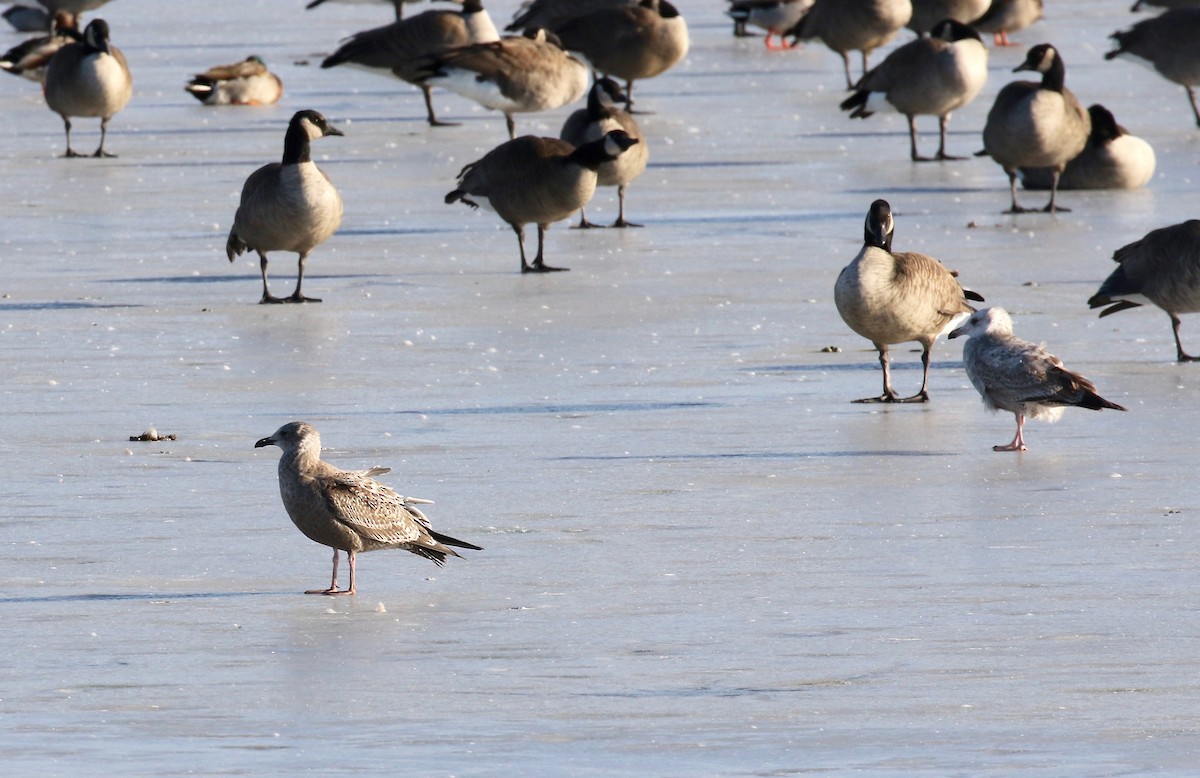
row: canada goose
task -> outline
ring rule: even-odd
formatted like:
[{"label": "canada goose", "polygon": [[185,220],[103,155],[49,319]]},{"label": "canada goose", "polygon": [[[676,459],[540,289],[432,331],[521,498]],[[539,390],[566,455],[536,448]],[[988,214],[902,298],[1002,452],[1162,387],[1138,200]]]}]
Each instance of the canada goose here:
[{"label": "canada goose", "polygon": [[505,30],[511,32],[521,31],[526,32],[541,28],[553,30],[558,26],[576,17],[583,16],[602,9],[636,4],[637,0],[524,0]]},{"label": "canada goose", "polygon": [[111,157],[116,156],[104,151],[107,127],[111,117],[125,107],[132,95],[132,78],[122,51],[110,44],[108,24],[102,19],[94,19],[85,29],[82,41],[68,44],[59,49],[48,65],[45,81],[45,97],[48,106],[63,118],[66,132],[66,157],[83,156],[73,151],[70,140],[71,124],[69,116],[101,117],[101,137],[99,146],[92,157]]},{"label": "canada goose", "polygon": [[[601,78],[594,83],[589,93],[587,108],[573,112],[565,122],[560,133],[560,138],[577,147],[602,138],[610,131],[620,129],[634,139],[640,141],[642,137],[636,121],[629,113],[616,106],[626,98],[616,82],[608,78]],[[619,212],[613,227],[641,227],[625,220],[624,212],[625,191],[627,184],[644,172],[649,157],[645,142],[638,142],[614,160],[603,163],[597,170],[597,186],[618,186]],[[579,228],[596,226],[589,222],[581,205]]]},{"label": "canada goose", "polygon": [[429,74],[427,66],[430,58],[455,48],[471,44],[498,41],[499,35],[481,0],[466,0],[461,10],[431,10],[389,25],[357,33],[345,41],[335,53],[326,58],[320,66],[324,69],[346,63],[371,69],[389,71],[397,77],[421,89],[427,111],[427,121],[432,127],[454,124],[438,120],[433,107],[430,86],[424,81]]},{"label": "canada goose", "polygon": [[553,28],[567,50],[581,54],[599,74],[624,80],[627,99],[626,110],[630,109],[633,97],[633,81],[652,78],[666,71],[682,60],[689,50],[690,40],[686,22],[675,7],[666,0],[642,0],[637,4],[602,9],[572,19]]},{"label": "canada goose", "polygon": [[578,100],[587,90],[588,75],[586,67],[557,44],[557,40],[543,29],[521,36],[507,36],[497,41],[470,45],[448,50],[435,57],[427,69],[427,83],[444,87],[494,110],[503,111],[510,140],[515,136],[514,113],[552,110]]},{"label": "canada goose", "polygon": [[[403,18],[403,6],[407,4],[414,4],[422,0],[343,0],[347,2],[374,2],[377,4],[384,4],[393,6],[396,20],[398,21]],[[306,10],[311,10],[325,3],[328,0],[312,0],[305,5]]]},{"label": "canada goose", "polygon": [[946,19],[952,19],[964,24],[970,24],[983,15],[990,7],[990,0],[911,0],[913,7],[912,17],[906,26],[919,34],[929,33],[937,23]]},{"label": "canada goose", "polygon": [[[343,213],[343,203],[335,187],[310,158],[310,141],[329,135],[342,136],[342,132],[329,124],[321,114],[312,110],[301,110],[292,117],[285,135],[282,161],[265,165],[254,172],[245,181],[226,247],[227,257],[232,262],[249,248],[259,254],[263,288],[261,303],[320,302],[318,298],[303,297],[301,289],[307,256],[317,246],[333,235],[340,225]],[[267,280],[268,255],[269,251],[293,251],[299,254],[297,284],[294,292],[289,298],[278,298],[269,294]]]},{"label": "canada goose", "polygon": [[76,17],[65,12],[59,12],[55,18],[52,31],[47,35],[31,38],[6,52],[0,58],[0,68],[14,75],[19,75],[38,83],[44,83],[49,62],[58,50],[69,43],[74,43],[82,40],[82,36],[75,26]]},{"label": "canada goose", "polygon": [[1200,0],[1137,0],[1130,9],[1133,13],[1141,10],[1146,6],[1169,9],[1174,8],[1200,7]]},{"label": "canada goose", "polygon": [[[458,187],[444,197],[447,204],[460,201],[474,209],[483,206],[494,211],[513,228],[518,238],[522,273],[559,271],[568,269],[544,265],[544,233],[551,223],[568,218],[590,200],[594,192],[600,166],[615,159],[639,141],[621,130],[613,130],[602,138],[576,147],[560,139],[525,136],[503,143],[478,160],[464,167],[458,177]],[[527,262],[524,247],[524,226],[530,223],[538,224],[538,249],[532,265]]]},{"label": "canada goose", "polygon": [[62,11],[75,15],[78,15],[88,11],[94,10],[106,4],[110,0],[37,0],[37,2],[45,8],[52,14]]},{"label": "canada goose", "polygon": [[1079,407],[1094,410],[1110,409],[1122,411],[1127,409],[1099,396],[1093,383],[1082,375],[1065,369],[1061,360],[1041,346],[1014,336],[1011,317],[1003,308],[991,307],[972,313],[967,321],[948,335],[950,339],[968,335],[963,351],[964,365],[970,381],[980,394],[986,407],[991,410],[1004,410],[1015,414],[1016,434],[1009,444],[992,446],[994,451],[1025,451],[1023,428],[1026,417],[1057,421],[1062,415],[1065,407]]},{"label": "canada goose", "polygon": [[820,38],[825,45],[843,58],[847,88],[853,88],[854,82],[850,74],[849,51],[861,51],[864,75],[868,70],[869,52],[891,40],[912,18],[912,5],[910,0],[817,0],[812,8],[789,33],[795,40]]},{"label": "canada goose", "polygon": [[1070,211],[1055,204],[1059,178],[1068,161],[1077,156],[1086,144],[1091,130],[1089,114],[1065,85],[1065,66],[1056,49],[1051,44],[1040,44],[1029,51],[1025,61],[1013,71],[1031,70],[1042,73],[1042,82],[1012,81],[1000,90],[988,115],[983,132],[984,152],[1003,167],[1010,180],[1011,206],[1007,213],[1021,213],[1031,211],[1018,205],[1016,195],[1016,170],[1022,167],[1051,168],[1053,177],[1049,202],[1042,210],[1046,212]]},{"label": "canada goose", "polygon": [[[931,348],[938,336],[950,331],[966,315],[975,310],[966,300],[984,301],[980,295],[962,288],[951,271],[934,258],[915,252],[892,253],[891,248],[895,221],[888,201],[877,200],[872,203],[865,220],[864,245],[853,261],[842,270],[835,285],[834,298],[839,313],[850,328],[873,343],[878,352],[883,374],[883,395],[854,401],[861,403],[903,403],[928,401],[927,387]],[[922,346],[923,377],[920,391],[911,397],[899,399],[890,382],[889,345],[918,341]]]},{"label": "canada goose", "polygon": [[[279,487],[285,510],[297,528],[309,539],[333,548],[333,571],[331,583],[327,589],[309,590],[305,594],[350,595],[356,594],[356,557],[358,553],[384,549],[405,550],[426,558],[441,566],[448,556],[461,556],[450,546],[475,550],[482,547],[435,532],[420,506],[432,504],[429,500],[404,497],[360,471],[342,470],[320,459],[321,443],[318,431],[309,424],[296,421],[283,425],[270,436],[256,441],[255,448],[274,445],[283,450],[278,465]],[[350,572],[348,589],[340,590],[338,583],[339,551],[346,551]]]},{"label": "canada goose", "polygon": [[1116,42],[1116,48],[1104,55],[1109,61],[1121,55],[1151,67],[1165,78],[1184,87],[1197,124],[1200,127],[1200,112],[1197,108],[1193,87],[1200,84],[1200,48],[1196,45],[1200,37],[1200,8],[1178,8],[1169,10],[1158,16],[1143,20],[1127,30],[1113,33],[1110,37]]},{"label": "canada goose", "polygon": [[1,15],[17,32],[46,32],[51,30],[52,17],[44,8],[24,5],[14,5],[7,8]]},{"label": "canada goose", "polygon": [[1117,249],[1112,258],[1120,265],[1102,284],[1096,294],[1087,301],[1091,309],[1109,306],[1100,313],[1100,317],[1149,303],[1167,312],[1171,320],[1179,362],[1200,361],[1200,357],[1188,355],[1184,350],[1179,335],[1180,323],[1179,314],[1200,312],[1200,220],[1189,220],[1182,223],[1154,230],[1139,240]]},{"label": "canada goose", "polygon": [[[855,118],[867,118],[876,110],[891,108],[907,116],[910,139],[910,158],[915,161],[962,159],[945,153],[946,129],[950,113],[974,100],[987,79],[987,52],[978,33],[966,25],[947,19],[934,26],[931,36],[918,38],[892,51],[881,64],[869,71],[855,87],[857,91],[840,105]],[[918,155],[915,118],[918,114],[939,116],[939,146],[934,158]]]},{"label": "canada goose", "polygon": [[196,75],[184,89],[206,105],[267,105],[276,103],[282,95],[282,84],[278,76],[270,72],[262,59],[254,54],[239,63],[218,66]]},{"label": "canada goose", "polygon": [[1043,0],[992,0],[990,7],[984,15],[972,22],[972,26],[982,32],[994,34],[994,45],[1001,46],[1015,45],[1008,39],[1008,33],[1023,30],[1043,17]]},{"label": "canada goose", "polygon": [[[728,15],[741,25],[742,34],[739,36],[744,36],[744,25],[748,23],[767,31],[763,42],[768,50],[783,50],[791,48],[794,44],[786,41],[783,36],[797,24],[802,17],[811,7],[815,0],[732,0]],[[771,40],[773,36],[779,37],[779,45],[772,45]]]},{"label": "canada goose", "polygon": [[[1091,132],[1085,147],[1080,154],[1068,162],[1059,180],[1058,189],[1134,189],[1144,186],[1153,176],[1156,160],[1153,148],[1144,140],[1132,135],[1117,123],[1112,114],[1100,104],[1088,107],[1091,124]],[[1017,172],[1025,189],[1049,189],[1052,184],[1052,171],[1040,168],[1022,168]]]}]

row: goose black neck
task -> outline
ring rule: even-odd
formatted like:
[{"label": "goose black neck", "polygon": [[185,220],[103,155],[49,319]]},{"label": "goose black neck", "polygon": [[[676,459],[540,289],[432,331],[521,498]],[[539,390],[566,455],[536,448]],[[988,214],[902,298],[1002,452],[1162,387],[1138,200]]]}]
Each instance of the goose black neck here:
[{"label": "goose black neck", "polygon": [[589,119],[594,121],[604,119],[614,115],[615,111],[613,106],[606,105],[602,102],[600,97],[601,89],[594,88],[589,92],[587,106],[587,114]]},{"label": "goose black neck", "polygon": [[606,149],[606,141],[604,137],[600,139],[586,143],[576,148],[566,159],[567,161],[592,170],[597,170],[603,164],[612,160]]},{"label": "goose black neck", "polygon": [[300,123],[294,122],[289,125],[285,136],[282,162],[284,165],[311,162],[310,149],[310,139],[307,131]]},{"label": "goose black neck", "polygon": [[1058,92],[1063,92],[1065,81],[1065,67],[1061,55],[1056,51],[1054,56],[1048,68],[1043,75],[1041,84],[1041,88]]}]

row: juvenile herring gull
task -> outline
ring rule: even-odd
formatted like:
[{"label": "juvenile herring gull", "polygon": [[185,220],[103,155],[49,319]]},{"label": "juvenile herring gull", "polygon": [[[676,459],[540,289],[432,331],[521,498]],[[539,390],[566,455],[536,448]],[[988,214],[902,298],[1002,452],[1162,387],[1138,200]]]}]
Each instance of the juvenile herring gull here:
[{"label": "juvenile herring gull", "polygon": [[1026,417],[1039,418],[1052,422],[1061,417],[1065,405],[1095,410],[1110,409],[1125,411],[1124,407],[1108,401],[1096,394],[1094,384],[1083,376],[1065,369],[1061,361],[1043,347],[1012,335],[1012,319],[1003,308],[993,307],[974,312],[964,324],[949,334],[950,339],[963,335],[971,337],[964,346],[963,357],[969,379],[982,396],[984,405],[990,409],[1011,411],[1016,417],[1016,435],[1009,444],[992,446],[994,451],[1024,451],[1023,426]]},{"label": "juvenile herring gull", "polygon": [[[274,445],[282,449],[278,470],[280,490],[285,509],[296,526],[311,540],[333,548],[333,572],[329,589],[309,590],[307,594],[343,595],[356,593],[356,553],[384,549],[403,549],[427,558],[441,566],[448,555],[461,556],[449,546],[477,550],[481,547],[435,532],[418,505],[433,504],[427,500],[404,497],[369,477],[387,471],[386,467],[363,471],[344,471],[320,460],[320,438],[316,429],[307,423],[295,421],[284,425],[273,434],[256,442],[255,448]],[[349,588],[341,591],[338,586],[339,550],[348,554],[350,573]]]}]

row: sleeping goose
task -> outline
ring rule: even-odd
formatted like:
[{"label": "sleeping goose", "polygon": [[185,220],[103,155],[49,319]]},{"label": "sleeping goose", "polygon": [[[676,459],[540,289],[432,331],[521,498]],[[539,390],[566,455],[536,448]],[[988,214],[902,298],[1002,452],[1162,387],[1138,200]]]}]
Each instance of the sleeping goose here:
[{"label": "sleeping goose", "polygon": [[817,0],[812,8],[789,33],[795,40],[820,38],[827,47],[840,55],[843,59],[847,88],[853,88],[854,82],[850,74],[849,51],[861,51],[864,75],[868,70],[868,60],[870,52],[891,40],[912,18],[912,5],[910,0]]},{"label": "sleeping goose", "polygon": [[75,25],[75,16],[60,11],[55,17],[52,31],[47,35],[33,37],[14,47],[0,56],[0,68],[14,75],[18,75],[38,83],[44,83],[48,64],[56,52],[65,45],[81,41],[82,36]]},{"label": "sleeping goose", "polygon": [[94,19],[85,29],[82,41],[65,45],[52,58],[47,68],[45,83],[45,97],[48,106],[63,118],[66,134],[66,157],[84,156],[73,151],[70,140],[71,116],[101,118],[101,137],[99,146],[92,156],[97,157],[116,156],[104,151],[107,127],[111,117],[125,107],[132,95],[132,78],[122,51],[110,44],[108,24],[102,19]]},{"label": "sleeping goose", "polygon": [[[881,63],[866,74],[855,87],[857,91],[840,105],[855,118],[867,118],[876,110],[890,109],[907,116],[910,139],[910,158],[915,161],[962,159],[945,153],[946,128],[951,112],[967,104],[977,96],[987,79],[987,52],[978,33],[966,25],[947,19],[937,24],[929,37],[920,37],[893,50]],[[939,146],[934,158],[920,156],[917,147],[915,118],[918,114],[939,116]]]},{"label": "sleeping goose", "polygon": [[[961,287],[952,272],[934,258],[915,252],[892,253],[891,248],[895,221],[888,201],[876,200],[872,204],[865,220],[864,245],[853,261],[842,270],[835,284],[834,297],[839,314],[850,328],[873,343],[878,352],[883,374],[883,395],[854,401],[861,403],[908,403],[929,401],[927,389],[931,349],[938,336],[948,332],[974,310],[967,300],[983,301],[982,297]],[[889,346],[912,341],[922,344],[923,379],[919,393],[907,398],[898,398],[890,382]]]},{"label": "sleeping goose", "polygon": [[430,87],[426,82],[429,60],[452,49],[476,43],[499,41],[499,35],[481,0],[465,0],[461,10],[429,10],[404,20],[355,34],[345,41],[337,50],[320,64],[324,70],[344,63],[380,72],[385,71],[421,89],[427,111],[427,121],[432,127],[453,124],[438,120],[433,107]]},{"label": "sleeping goose", "polygon": [[[268,164],[255,171],[245,181],[226,247],[227,256],[230,262],[249,249],[259,254],[263,288],[261,303],[320,302],[318,298],[304,297],[301,290],[306,260],[311,251],[334,234],[342,221],[343,203],[335,187],[311,159],[310,145],[313,140],[330,135],[341,136],[342,132],[329,124],[321,114],[312,110],[301,110],[292,117],[285,135],[282,161]],[[297,284],[294,292],[289,298],[276,298],[269,293],[267,281],[267,253],[271,251],[293,251],[299,254]]]},{"label": "sleeping goose", "polygon": [[1173,8],[1158,16],[1143,20],[1127,30],[1114,33],[1110,36],[1116,43],[1116,48],[1104,54],[1106,61],[1122,56],[1151,67],[1165,78],[1184,87],[1197,124],[1200,127],[1200,112],[1197,108],[1193,87],[1200,83],[1200,8]]},{"label": "sleeping goose", "polygon": [[[551,223],[568,218],[590,200],[595,190],[598,169],[605,163],[615,160],[639,141],[621,130],[613,130],[602,138],[576,147],[560,139],[525,136],[505,142],[463,169],[458,176],[458,187],[444,197],[447,205],[459,201],[473,208],[482,206],[494,211],[511,226],[518,238],[522,273],[559,271],[568,269],[544,264],[544,235]],[[538,251],[531,265],[527,262],[524,247],[524,226],[531,223],[538,225]]]},{"label": "sleeping goose", "polygon": [[443,87],[475,101],[486,107],[503,112],[510,140],[515,136],[514,113],[552,110],[578,100],[587,90],[588,74],[585,66],[559,46],[556,39],[543,29],[521,36],[507,36],[497,41],[470,45],[448,50],[435,57],[427,68],[427,83]]},{"label": "sleeping goose", "polygon": [[[610,78],[601,78],[594,83],[589,93],[587,108],[576,111],[569,116],[560,132],[560,138],[577,147],[602,138],[610,131],[619,129],[625,131],[631,138],[641,141],[642,136],[636,121],[632,115],[617,106],[626,99],[618,84]],[[618,190],[619,212],[613,227],[639,227],[640,225],[626,221],[624,207],[626,185],[644,172],[648,157],[647,145],[640,141],[613,160],[602,164],[597,171],[597,186],[616,186]],[[579,227],[586,228],[596,226],[587,220],[582,206]]]},{"label": "sleeping goose", "polygon": [[1015,45],[1008,39],[1008,33],[1023,30],[1043,17],[1043,0],[992,0],[990,7],[984,15],[972,22],[972,26],[981,32],[993,34],[995,46],[1008,46]]},{"label": "sleeping goose", "polygon": [[1103,283],[1095,295],[1087,301],[1091,309],[1104,307],[1100,317],[1145,304],[1152,304],[1169,313],[1179,362],[1200,361],[1200,357],[1188,355],[1184,350],[1179,335],[1180,323],[1179,314],[1200,312],[1200,220],[1189,221],[1151,231],[1141,239],[1118,249],[1112,257],[1120,265]]},{"label": "sleeping goose", "polygon": [[[1142,187],[1152,178],[1156,164],[1154,149],[1143,139],[1132,135],[1116,122],[1115,118],[1103,105],[1095,104],[1088,108],[1091,124],[1091,133],[1083,151],[1067,163],[1058,183],[1058,189],[1134,189]],[[1017,172],[1025,189],[1049,189],[1052,184],[1052,171],[1041,168],[1022,168]]]},{"label": "sleeping goose", "polygon": [[990,0],[912,0],[913,12],[911,19],[906,26],[919,34],[929,33],[936,24],[949,18],[964,24],[970,24],[983,15],[989,8]]},{"label": "sleeping goose", "polygon": [[[786,41],[783,36],[796,25],[813,4],[814,0],[733,0],[727,13],[734,21],[741,33],[735,32],[740,37],[744,37],[745,24],[749,24],[766,30],[764,44],[768,50],[784,50],[792,48],[793,44]],[[779,45],[772,45],[772,36],[779,37]]]},{"label": "sleeping goose", "polygon": [[1021,213],[1031,211],[1018,205],[1016,195],[1016,172],[1020,167],[1049,168],[1053,171],[1050,200],[1042,210],[1050,212],[1070,210],[1056,205],[1056,196],[1059,178],[1068,161],[1077,156],[1086,145],[1091,130],[1089,114],[1065,85],[1065,66],[1056,49],[1049,44],[1040,44],[1029,51],[1025,61],[1013,71],[1031,70],[1042,74],[1042,82],[1012,81],[1000,90],[988,115],[983,132],[984,152],[1003,167],[1010,180],[1011,208],[1005,213]]},{"label": "sleeping goose", "polygon": [[206,105],[270,105],[278,101],[282,94],[282,84],[278,76],[270,72],[262,59],[254,54],[241,62],[213,67],[203,73],[195,75],[184,89]]}]

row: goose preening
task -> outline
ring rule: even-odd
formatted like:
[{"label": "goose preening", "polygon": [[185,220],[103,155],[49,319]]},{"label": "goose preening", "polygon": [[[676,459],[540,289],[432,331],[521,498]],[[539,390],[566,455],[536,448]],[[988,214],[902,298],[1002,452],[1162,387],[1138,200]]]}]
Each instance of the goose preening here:
[{"label": "goose preening", "polygon": [[817,0],[812,8],[788,34],[796,40],[819,38],[829,48],[841,56],[844,66],[847,88],[852,90],[854,81],[851,77],[849,51],[861,51],[864,76],[869,69],[868,62],[870,52],[891,40],[911,20],[912,8],[911,0]]},{"label": "goose preening", "polygon": [[1172,8],[1158,16],[1143,20],[1127,30],[1115,32],[1111,36],[1117,47],[1104,55],[1106,60],[1125,57],[1152,68],[1166,79],[1184,87],[1197,125],[1200,126],[1200,112],[1197,108],[1193,87],[1200,84],[1200,8]]},{"label": "goose preening", "polygon": [[990,0],[911,0],[913,7],[912,17],[906,26],[919,34],[929,33],[940,21],[951,19],[964,24],[970,24],[983,15],[990,7]]},{"label": "goose preening", "polygon": [[49,62],[62,46],[82,41],[82,36],[76,26],[76,17],[65,12],[59,12],[55,17],[50,34],[33,37],[12,48],[0,56],[0,69],[38,83],[44,83]]},{"label": "goose preening", "polygon": [[[946,128],[951,112],[967,104],[977,96],[987,79],[987,52],[978,33],[964,24],[947,19],[935,25],[929,37],[920,37],[895,49],[877,66],[868,72],[854,87],[857,91],[839,106],[855,118],[865,118],[879,110],[893,110],[906,115],[910,138],[910,158],[914,161],[962,159],[945,154]],[[924,157],[918,154],[915,119],[916,115],[932,115],[939,117],[939,147],[935,157]]]},{"label": "goose preening", "polygon": [[[1135,189],[1144,186],[1153,176],[1156,165],[1155,152],[1148,142],[1131,134],[1117,123],[1111,112],[1101,105],[1095,104],[1088,108],[1091,124],[1091,132],[1086,145],[1080,154],[1068,162],[1058,182],[1058,189]],[[1044,168],[1022,168],[1017,172],[1025,189],[1050,189],[1053,183],[1052,171]]]},{"label": "goose preening", "polygon": [[[742,31],[739,35],[735,30],[735,34],[745,38],[745,25],[749,24],[767,31],[763,42],[768,50],[784,50],[792,48],[794,44],[784,40],[785,34],[794,27],[811,7],[816,0],[733,0],[727,13],[735,22],[735,26]],[[779,41],[778,45],[772,45],[772,37],[777,37]]]},{"label": "goose preening", "polygon": [[[892,253],[891,249],[894,230],[894,219],[888,201],[877,200],[872,203],[865,220],[864,245],[853,261],[842,270],[835,285],[834,296],[839,314],[851,329],[872,342],[878,352],[883,375],[883,392],[881,396],[854,400],[860,403],[893,403],[926,402],[931,348],[938,336],[948,332],[967,315],[975,310],[967,300],[984,301],[979,294],[962,289],[954,274],[933,257],[913,252]],[[898,398],[890,382],[889,346],[912,341],[922,344],[923,379],[919,393],[906,398]]]},{"label": "goose preening", "polygon": [[[522,273],[567,270],[544,264],[544,235],[551,223],[568,218],[587,203],[594,194],[598,170],[603,164],[615,160],[639,141],[621,130],[613,130],[600,139],[576,147],[560,139],[525,136],[503,143],[478,160],[464,167],[458,177],[458,187],[444,197],[447,204],[460,201],[472,208],[483,206],[493,211],[512,227],[518,238]],[[524,246],[524,226],[531,223],[538,226],[538,249],[532,265],[527,262]]]},{"label": "goose preening", "polygon": [[449,50],[433,58],[426,70],[426,83],[443,87],[504,114],[510,140],[515,136],[514,113],[552,110],[578,100],[587,91],[588,77],[587,68],[562,48],[554,35],[540,29],[527,35],[507,36],[495,42],[474,44]]},{"label": "goose preening", "polygon": [[1018,205],[1016,194],[1017,169],[1022,168],[1050,168],[1052,177],[1051,194],[1048,204],[1041,210],[1047,212],[1070,211],[1056,204],[1056,195],[1060,176],[1067,163],[1081,152],[1087,143],[1091,130],[1089,114],[1065,85],[1065,68],[1062,58],[1051,44],[1041,44],[1030,49],[1025,61],[1013,71],[1031,70],[1042,74],[1042,82],[1012,81],[1000,90],[988,115],[983,132],[984,153],[1002,166],[1010,181],[1011,207],[1005,213],[1023,213],[1031,210]]},{"label": "goose preening", "polygon": [[282,95],[282,83],[278,76],[269,71],[265,63],[259,56],[251,55],[241,62],[213,67],[203,73],[195,75],[185,87],[186,91],[206,105],[268,105],[276,103]]},{"label": "goose preening", "polygon": [[[602,138],[610,131],[619,129],[640,142],[642,138],[636,119],[617,105],[627,99],[615,81],[605,77],[597,80],[590,89],[587,107],[574,112],[569,116],[560,132],[560,138],[577,147]],[[613,227],[641,227],[625,219],[625,192],[627,184],[644,172],[649,157],[645,141],[633,145],[614,160],[603,163],[597,170],[597,186],[617,186],[618,192],[619,213]],[[585,209],[581,206],[579,228],[597,226],[586,220]]]},{"label": "goose preening", "polygon": [[968,377],[981,396],[985,407],[992,410],[1004,410],[1015,414],[1016,432],[1011,443],[993,446],[994,451],[1027,451],[1022,430],[1027,417],[1053,422],[1060,418],[1066,407],[1079,407],[1094,410],[1110,409],[1123,411],[1127,409],[1099,396],[1093,383],[1082,375],[1065,369],[1061,360],[1039,345],[1014,336],[1011,317],[1003,308],[991,307],[972,313],[966,322],[949,334],[948,338],[969,337],[963,348],[963,360]]},{"label": "goose preening", "polygon": [[1120,265],[1102,284],[1096,294],[1088,300],[1089,308],[1104,308],[1099,317],[1147,304],[1155,305],[1167,313],[1170,318],[1179,362],[1200,361],[1200,357],[1186,354],[1180,339],[1180,314],[1200,312],[1200,220],[1189,220],[1182,223],[1154,230],[1139,240],[1117,249],[1112,258]]},{"label": "goose preening", "polygon": [[[231,263],[246,250],[254,250],[259,255],[263,289],[261,303],[316,302],[321,300],[303,296],[301,287],[307,258],[313,249],[333,235],[340,225],[343,214],[343,203],[335,187],[311,159],[310,145],[313,140],[330,135],[341,136],[342,132],[329,124],[321,114],[312,110],[301,110],[292,117],[285,135],[282,161],[265,165],[250,175],[243,185],[240,201],[226,244],[227,257]],[[276,298],[269,293],[267,279],[268,255],[269,251],[289,251],[298,253],[298,278],[294,293],[289,298]]]},{"label": "goose preening", "polygon": [[993,34],[995,46],[1011,46],[1016,45],[1009,40],[1008,33],[1023,30],[1042,18],[1043,14],[1043,0],[992,0],[990,7],[984,15],[972,22],[972,26],[981,32]]},{"label": "goose preening", "polygon": [[[282,426],[271,435],[256,441],[255,448],[276,445],[282,452],[278,466],[279,489],[285,510],[297,528],[309,539],[333,549],[333,572],[330,586],[326,589],[308,590],[305,594],[350,595],[356,594],[356,558],[359,553],[384,549],[406,550],[442,566],[448,556],[461,557],[452,547],[481,550],[479,546],[436,532],[420,506],[432,504],[429,500],[405,497],[367,475],[387,472],[388,468],[373,468],[365,472],[343,470],[321,460],[321,443],[318,431],[310,424],[296,421]],[[338,582],[339,551],[347,553],[349,569],[348,589],[340,589]]]},{"label": "goose preening", "polygon": [[499,41],[499,35],[481,0],[466,0],[460,10],[430,10],[391,24],[357,33],[348,39],[320,65],[324,70],[344,63],[379,72],[387,72],[421,89],[425,103],[428,123],[433,127],[453,124],[437,119],[432,102],[431,88],[425,80],[430,73],[428,67],[430,60],[450,50],[472,44]]},{"label": "goose preening", "polygon": [[47,67],[45,82],[45,96],[48,107],[62,117],[66,133],[66,157],[82,157],[71,148],[71,117],[99,117],[101,132],[100,144],[92,157],[115,157],[104,149],[108,124],[112,116],[124,108],[132,96],[132,78],[124,56],[121,51],[110,43],[108,24],[102,19],[94,19],[86,28],[81,41],[65,45],[57,51]]}]

